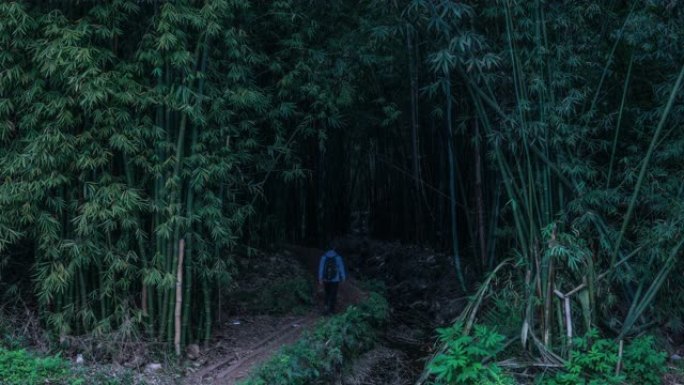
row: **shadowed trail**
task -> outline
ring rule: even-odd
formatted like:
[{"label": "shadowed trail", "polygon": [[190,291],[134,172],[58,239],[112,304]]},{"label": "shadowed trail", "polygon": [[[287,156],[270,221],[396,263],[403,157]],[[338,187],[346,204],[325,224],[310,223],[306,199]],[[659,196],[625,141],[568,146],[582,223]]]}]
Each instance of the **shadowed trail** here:
[{"label": "shadowed trail", "polygon": [[[319,259],[324,252],[318,249],[289,245],[282,247],[293,255],[306,269],[314,283],[314,290],[312,294],[316,308],[305,316],[297,317],[285,317],[274,330],[269,330],[258,325],[246,325],[244,332],[260,337],[244,346],[240,344],[239,337],[227,335],[214,343],[226,346],[234,345],[234,353],[229,356],[222,356],[206,364],[186,379],[185,385],[213,384],[220,385],[233,385],[246,378],[252,370],[273,356],[281,347],[296,342],[306,330],[310,330],[322,317],[319,310],[322,300],[322,291],[318,289],[316,277]],[[366,297],[366,293],[361,290],[353,279],[349,279],[340,285],[338,293],[338,312],[343,312],[348,306],[358,303]]]}]

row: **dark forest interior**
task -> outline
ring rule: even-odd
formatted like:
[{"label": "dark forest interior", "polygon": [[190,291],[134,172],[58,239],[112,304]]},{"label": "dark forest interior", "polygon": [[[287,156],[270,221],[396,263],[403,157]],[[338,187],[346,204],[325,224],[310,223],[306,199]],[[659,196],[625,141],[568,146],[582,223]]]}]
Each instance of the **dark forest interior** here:
[{"label": "dark forest interior", "polygon": [[[0,1],[0,384],[150,384],[154,383],[279,384],[677,384],[684,378],[684,261],[684,3],[677,0],[463,0],[210,0]],[[316,276],[320,255],[330,248],[340,252],[352,279],[340,285],[340,311],[322,317]],[[117,365],[116,375],[107,378],[108,365]]]}]

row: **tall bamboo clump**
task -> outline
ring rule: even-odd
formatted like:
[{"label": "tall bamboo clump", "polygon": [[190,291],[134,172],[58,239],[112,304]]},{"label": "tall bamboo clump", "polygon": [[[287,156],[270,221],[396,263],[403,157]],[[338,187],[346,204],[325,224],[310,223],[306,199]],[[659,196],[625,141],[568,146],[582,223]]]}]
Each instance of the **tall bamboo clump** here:
[{"label": "tall bamboo clump", "polygon": [[[610,324],[614,333],[622,338],[649,326],[644,314],[655,303],[658,291],[668,282],[682,248],[681,186],[676,183],[682,171],[671,156],[681,153],[681,137],[671,116],[681,118],[681,62],[662,60],[656,65],[662,70],[657,94],[650,99],[631,91],[633,77],[648,70],[635,63],[653,62],[655,56],[646,48],[654,35],[639,30],[638,23],[665,28],[652,20],[658,18],[634,3],[630,7],[609,3],[553,7],[541,1],[517,2],[503,1],[491,6],[467,3],[413,1],[405,9],[431,38],[427,60],[437,81],[428,88],[436,104],[447,102],[445,121],[461,120],[460,130],[448,124],[451,136],[458,132],[467,141],[481,129],[487,140],[489,168],[495,170],[496,182],[505,192],[505,205],[500,209],[496,250],[509,250],[515,261],[516,281],[521,300],[519,337],[524,347],[533,349],[543,358],[557,364],[570,353],[572,337],[599,325]],[[593,39],[586,31],[603,30],[610,39]],[[653,150],[660,145],[661,156]]]},{"label": "tall bamboo clump", "polygon": [[[643,183],[670,184],[680,171],[671,169],[672,174],[656,172],[659,167],[671,168],[671,160],[653,162],[653,149],[668,121],[676,96],[681,90],[682,64],[664,63],[665,83],[662,94],[650,101],[632,100],[653,109],[647,120],[623,122],[635,57],[644,58],[639,40],[644,36],[626,36],[638,17],[646,14],[636,1],[629,7],[581,7],[559,14],[538,1],[524,5],[509,3],[501,8],[504,25],[504,45],[509,56],[507,67],[511,72],[514,108],[506,113],[508,101],[493,89],[493,84],[484,77],[477,79],[467,76],[480,119],[487,121],[486,112],[494,113],[501,130],[489,124],[490,133],[506,139],[502,142],[514,147],[508,149],[493,143],[497,160],[511,203],[525,274],[526,306],[521,334],[522,341],[532,340],[544,357],[552,359],[551,348],[563,342],[565,354],[570,349],[573,333],[584,333],[609,318],[614,332],[622,338],[639,330],[647,321],[637,325],[634,317],[640,317],[645,309],[653,304],[654,297],[672,270],[672,261],[680,252],[681,218],[677,212],[661,211],[653,217],[642,217],[641,222],[628,227],[637,197],[644,199],[643,208],[676,202],[678,192],[672,186],[660,197],[643,193]],[[608,153],[607,138],[615,139],[624,124],[634,133],[643,133],[637,142],[645,150],[624,161],[619,189],[610,188],[611,162],[605,162],[606,152],[612,160],[616,155],[616,144]],[[580,26],[597,29],[601,19],[611,21],[615,27],[607,43],[595,43],[585,37],[554,45]],[[616,306],[630,308],[618,321],[613,318]],[[596,69],[581,69],[582,60],[602,63]],[[669,223],[673,232],[667,233],[658,228],[658,223]],[[637,163],[641,172],[635,180],[631,174]],[[609,76],[617,68],[627,76]],[[632,269],[640,270],[642,275],[635,281]],[[648,183],[645,178],[646,169],[653,173]],[[515,156],[503,155],[498,151],[509,152]]]},{"label": "tall bamboo clump", "polygon": [[[148,2],[119,0],[110,2],[62,3],[1,2],[0,12],[0,256],[18,242],[31,244],[35,255],[30,272],[44,322],[61,335],[84,333],[103,335],[116,330],[126,337],[143,330],[147,336],[177,345],[209,339],[219,291],[231,285],[233,254],[264,184],[277,166],[287,163],[288,175],[301,174],[290,151],[297,137],[311,131],[317,120],[327,121],[327,114],[300,100],[317,97],[301,85],[325,80],[311,77],[312,69],[298,67],[292,55],[273,54],[273,42],[249,31],[270,31],[269,23],[292,11],[290,2],[276,2],[255,10],[247,0]],[[332,97],[318,97],[330,110],[349,103]],[[301,26],[289,19],[289,34],[294,35]],[[307,39],[289,43],[300,48],[316,34],[314,30]]]}]

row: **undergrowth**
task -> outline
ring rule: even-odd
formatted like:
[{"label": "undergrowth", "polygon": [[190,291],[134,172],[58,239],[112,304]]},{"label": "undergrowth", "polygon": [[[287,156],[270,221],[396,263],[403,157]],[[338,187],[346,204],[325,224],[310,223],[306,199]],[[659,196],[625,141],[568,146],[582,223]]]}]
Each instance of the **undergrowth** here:
[{"label": "undergrowth", "polygon": [[487,364],[483,363],[487,358],[492,358],[503,350],[505,337],[493,330],[483,325],[475,325],[472,335],[463,333],[463,327],[461,323],[457,323],[449,328],[438,329],[439,341],[445,344],[444,351],[436,356],[429,365],[428,370],[435,376],[433,384],[456,385],[511,385],[515,384],[514,380],[503,372],[496,364]]},{"label": "undergrowth", "polygon": [[385,322],[388,312],[388,305],[385,299],[377,293],[371,293],[368,299],[357,306],[351,306],[343,313],[332,317],[319,325],[311,332],[292,345],[285,347],[268,361],[255,371],[244,381],[239,385],[309,385],[326,383],[337,375],[348,360],[368,350],[373,346],[375,338],[375,329]]},{"label": "undergrowth", "polygon": [[[666,368],[666,354],[657,350],[654,338],[650,336],[642,336],[623,343],[622,355],[616,340],[601,338],[597,330],[593,330],[582,337],[573,339],[572,351],[564,367],[557,371],[541,373],[533,380],[536,385],[614,385],[624,384],[657,385],[662,384]],[[459,322],[448,328],[438,329],[439,340],[443,345],[442,349],[428,364],[427,369],[434,385],[516,385],[515,379],[494,363],[494,359],[503,352],[505,337],[489,327],[477,324],[469,334],[464,333],[463,325]]]},{"label": "undergrowth", "polygon": [[129,371],[119,376],[113,376],[109,373],[101,372],[87,372],[85,368],[73,368],[68,361],[59,356],[38,357],[24,349],[10,350],[0,347],[0,385],[40,385],[44,384],[57,385],[145,385],[135,380]]},{"label": "undergrowth", "polygon": [[16,350],[6,350],[0,347],[0,383],[4,385],[28,385],[48,383],[57,384],[67,384],[71,385],[82,384],[86,382],[76,380],[71,373],[67,362],[58,356],[41,358],[33,356],[24,349]]},{"label": "undergrowth", "polygon": [[647,336],[639,337],[624,345],[623,355],[620,359],[619,344],[613,340],[599,338],[598,331],[593,330],[581,338],[574,338],[573,343],[573,350],[563,372],[559,372],[552,376],[540,375],[536,382],[540,385],[588,385],[623,384],[658,385],[662,383],[662,377],[666,369],[666,355],[656,349],[653,337]]}]

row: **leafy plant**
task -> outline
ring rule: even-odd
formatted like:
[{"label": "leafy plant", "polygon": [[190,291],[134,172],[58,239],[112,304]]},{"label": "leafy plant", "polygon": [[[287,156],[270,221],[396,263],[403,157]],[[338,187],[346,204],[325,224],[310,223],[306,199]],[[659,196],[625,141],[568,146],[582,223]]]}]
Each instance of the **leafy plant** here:
[{"label": "leafy plant", "polygon": [[658,385],[662,383],[662,376],[667,369],[666,362],[667,356],[665,352],[657,350],[654,338],[651,336],[642,336],[631,341],[625,348],[623,358],[623,363],[624,370],[628,383],[634,384],[653,385]]},{"label": "leafy plant", "polygon": [[0,347],[0,385],[42,385],[46,384],[61,385],[145,385],[145,383],[136,380],[132,372],[126,370],[114,375],[101,369],[94,369],[86,367],[73,367],[69,362],[58,355],[41,357],[24,349],[8,350]]},{"label": "leafy plant", "polygon": [[[618,361],[618,347],[614,341],[602,339],[595,340],[598,334],[596,331],[592,331],[583,338],[576,338],[573,342],[576,350],[572,351],[565,371],[557,374],[552,378],[543,380],[541,383],[551,385],[579,385],[620,384],[625,380],[624,374],[617,374],[616,369]],[[594,342],[590,342],[593,338]]]},{"label": "leafy plant", "polygon": [[59,357],[36,357],[29,353],[24,349],[16,350],[6,350],[0,347],[0,383],[10,385],[37,385],[47,383],[78,385],[85,384],[85,381],[77,381],[73,378],[69,368],[68,362]]},{"label": "leafy plant", "polygon": [[428,366],[429,372],[435,376],[434,384],[492,385],[504,385],[514,384],[513,379],[505,374],[496,364],[484,364],[485,359],[491,358],[501,351],[505,337],[497,333],[493,330],[483,325],[474,325],[472,336],[463,334],[463,324],[458,323],[448,328],[438,329],[439,339],[445,346],[445,350],[436,356]]},{"label": "leafy plant", "polygon": [[625,382],[632,384],[657,385],[662,383],[662,376],[666,368],[665,363],[666,355],[656,350],[653,338],[649,336],[639,337],[624,346],[623,357],[619,356],[619,345],[616,341],[608,339],[600,339],[598,330],[592,330],[583,337],[573,339],[574,349],[571,354],[564,371],[558,373],[554,376],[549,378],[542,376],[538,378],[537,383],[547,385],[584,385],[621,384]]}]

